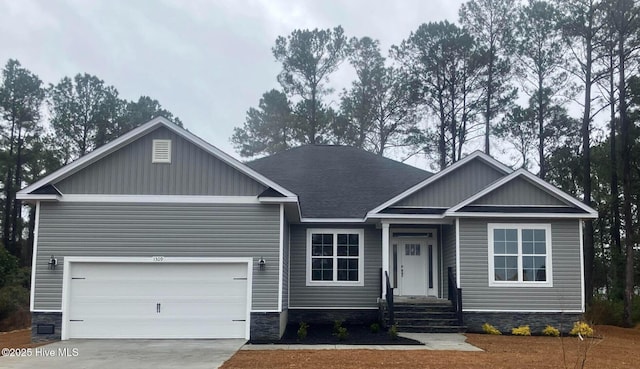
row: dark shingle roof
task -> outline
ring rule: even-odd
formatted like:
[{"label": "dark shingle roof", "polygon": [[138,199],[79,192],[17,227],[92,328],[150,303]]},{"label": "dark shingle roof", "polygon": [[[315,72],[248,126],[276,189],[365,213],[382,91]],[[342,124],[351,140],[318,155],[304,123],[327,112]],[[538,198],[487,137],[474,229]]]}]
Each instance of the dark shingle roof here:
[{"label": "dark shingle roof", "polygon": [[298,195],[302,214],[306,218],[363,218],[367,212],[414,185],[431,176],[432,173],[352,147],[327,145],[305,145],[247,163],[249,167]]}]

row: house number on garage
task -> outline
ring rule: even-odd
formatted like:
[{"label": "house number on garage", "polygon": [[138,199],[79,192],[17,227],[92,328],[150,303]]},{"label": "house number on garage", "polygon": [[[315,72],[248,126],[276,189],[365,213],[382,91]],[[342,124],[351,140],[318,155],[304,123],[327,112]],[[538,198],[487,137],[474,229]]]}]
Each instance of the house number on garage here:
[{"label": "house number on garage", "polygon": [[165,257],[163,256],[153,256],[152,259],[153,262],[163,262],[165,261]]}]

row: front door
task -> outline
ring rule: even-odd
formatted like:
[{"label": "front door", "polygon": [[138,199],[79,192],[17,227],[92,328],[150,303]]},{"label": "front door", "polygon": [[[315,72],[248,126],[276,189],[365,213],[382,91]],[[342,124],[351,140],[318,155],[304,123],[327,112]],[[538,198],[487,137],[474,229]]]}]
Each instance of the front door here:
[{"label": "front door", "polygon": [[418,239],[403,239],[397,244],[400,246],[398,251],[400,264],[399,279],[400,294],[406,296],[433,296],[437,297],[437,262],[435,242],[433,242],[433,238],[420,238]]},{"label": "front door", "polygon": [[401,256],[400,277],[401,275],[401,295],[426,295],[426,263],[424,246],[424,242],[420,242],[419,240],[406,240],[400,244],[402,245],[400,252]]}]

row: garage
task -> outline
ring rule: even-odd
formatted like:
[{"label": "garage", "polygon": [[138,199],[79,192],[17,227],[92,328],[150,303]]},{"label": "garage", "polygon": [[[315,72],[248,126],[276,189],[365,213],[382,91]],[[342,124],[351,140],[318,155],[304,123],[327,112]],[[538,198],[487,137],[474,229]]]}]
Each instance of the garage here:
[{"label": "garage", "polygon": [[248,338],[250,295],[250,261],[210,260],[191,260],[176,258],[153,257],[139,259],[113,258],[109,260],[98,258],[69,258],[65,262],[63,293],[63,339],[78,338],[138,338],[142,339],[217,338]]}]

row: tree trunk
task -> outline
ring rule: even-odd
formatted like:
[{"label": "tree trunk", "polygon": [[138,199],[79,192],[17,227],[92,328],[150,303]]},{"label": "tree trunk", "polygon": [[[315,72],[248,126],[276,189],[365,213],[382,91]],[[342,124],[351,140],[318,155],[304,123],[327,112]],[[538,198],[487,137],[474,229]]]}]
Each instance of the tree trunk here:
[{"label": "tree trunk", "polygon": [[4,247],[12,254],[17,254],[14,246],[11,242],[11,229],[12,219],[11,221],[13,199],[14,197],[13,184],[12,163],[14,146],[15,136],[15,118],[10,121],[12,122],[11,127],[9,140],[8,163],[8,169],[5,177],[4,192],[5,197],[4,200],[5,204],[3,218],[3,228],[2,239]]},{"label": "tree trunk", "polygon": [[630,123],[627,117],[626,88],[625,65],[625,39],[626,31],[623,26],[625,11],[620,8],[621,24],[621,29],[619,30],[618,41],[619,81],[619,111],[621,126],[622,154],[623,196],[624,194],[623,208],[625,223],[624,227],[625,231],[626,264],[625,273],[624,307],[623,318],[625,326],[632,327],[632,308],[634,272],[633,265],[634,257],[633,242],[634,234],[632,213],[631,172],[631,155],[630,128]]},{"label": "tree trunk", "polygon": [[[21,218],[21,209],[22,211],[21,201],[15,197],[15,190],[13,196],[13,202],[11,220],[11,239],[10,241],[14,248],[15,252],[14,256],[20,257],[21,251],[20,242],[21,236],[20,232],[21,228],[19,222]],[[14,189],[19,190],[22,186],[21,170],[22,168],[22,154],[23,138],[21,137],[22,129],[18,126],[18,133],[15,160]]]},{"label": "tree trunk", "polygon": [[544,145],[545,141],[544,132],[544,109],[543,94],[542,85],[543,87],[542,75],[539,75],[539,81],[537,97],[538,99],[538,114],[537,114],[539,134],[539,167],[540,165],[539,177],[544,180],[546,173],[546,168],[544,156]]},{"label": "tree trunk", "polygon": [[[591,33],[586,36],[586,52],[585,75],[586,86],[584,97],[584,111],[581,130],[582,140],[583,162],[583,183],[584,197],[583,201],[587,206],[591,206],[591,194],[592,190],[591,171],[590,144],[591,101],[592,73],[592,44]],[[594,265],[593,224],[592,220],[588,219],[584,221],[583,237],[584,259],[584,265],[585,301],[587,305],[590,305],[593,297],[593,271]]]},{"label": "tree trunk", "polygon": [[493,91],[493,74],[494,52],[493,45],[491,45],[489,52],[489,57],[487,87],[487,93],[485,111],[485,153],[490,156],[490,124],[492,116],[491,102]]},{"label": "tree trunk", "polygon": [[610,185],[611,197],[610,202],[611,206],[612,224],[610,229],[612,248],[612,289],[609,293],[610,297],[617,300],[623,298],[623,284],[622,251],[620,230],[621,228],[620,209],[619,202],[618,171],[617,158],[618,154],[617,143],[617,122],[615,114],[616,110],[615,87],[615,70],[614,51],[612,47],[610,50],[610,59],[609,84],[610,94],[609,98],[610,104],[610,148],[611,174]]},{"label": "tree trunk", "polygon": [[28,252],[23,257],[23,265],[28,267],[31,263],[31,259],[33,255],[34,239],[35,232],[36,212],[36,207],[32,205],[29,208],[28,236],[28,243],[27,241],[28,248]]}]

